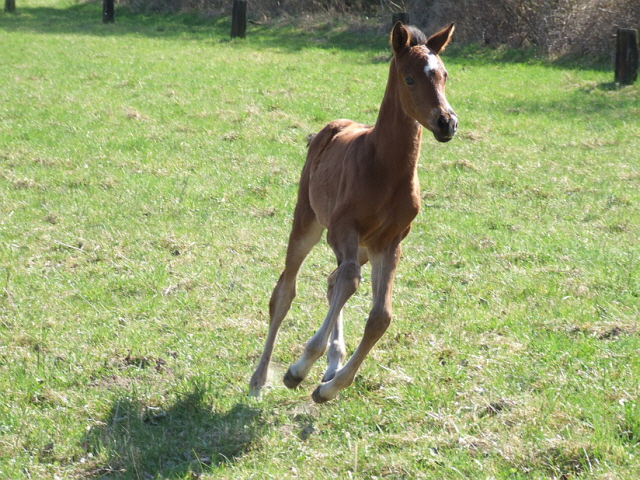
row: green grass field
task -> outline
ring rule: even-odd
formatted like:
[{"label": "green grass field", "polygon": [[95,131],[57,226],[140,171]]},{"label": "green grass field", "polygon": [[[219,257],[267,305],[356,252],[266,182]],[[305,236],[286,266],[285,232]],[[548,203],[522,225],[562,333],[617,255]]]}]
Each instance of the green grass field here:
[{"label": "green grass field", "polygon": [[[268,298],[281,270],[308,135],[336,117],[374,123],[386,82],[389,54],[387,33],[374,24],[336,19],[280,20],[265,26],[250,25],[247,40],[229,40],[230,20],[188,16],[134,15],[116,9],[116,25],[101,24],[101,3],[18,0],[16,16],[0,12],[0,478],[226,478],[635,479],[640,471],[640,87],[614,88],[612,68],[585,68],[547,64],[529,54],[452,45],[443,56],[449,72],[448,99],[460,117],[460,133],[451,143],[439,144],[426,133],[419,170],[424,205],[405,244],[394,292],[394,322],[363,366],[354,384],[327,405],[316,406],[309,397],[325,366],[320,361],[298,391],[284,389],[280,378],[326,314],[325,286],[336,260],[322,242],[302,267],[297,298],[281,333],[274,357],[273,382],[260,401],[249,399],[247,385],[267,333]],[[347,349],[357,346],[371,300],[368,268],[363,283],[345,310]]]}]

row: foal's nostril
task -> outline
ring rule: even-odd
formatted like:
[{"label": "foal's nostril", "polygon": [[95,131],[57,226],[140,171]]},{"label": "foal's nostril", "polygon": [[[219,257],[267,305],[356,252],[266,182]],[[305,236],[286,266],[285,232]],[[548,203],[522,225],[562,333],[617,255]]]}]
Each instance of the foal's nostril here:
[{"label": "foal's nostril", "polygon": [[437,121],[437,125],[440,132],[444,133],[448,133],[449,135],[453,135],[457,130],[458,123],[456,115],[444,116],[446,115],[440,115]]},{"label": "foal's nostril", "polygon": [[439,130],[448,130],[449,128],[449,123],[447,119],[444,115],[440,115],[437,122]]}]

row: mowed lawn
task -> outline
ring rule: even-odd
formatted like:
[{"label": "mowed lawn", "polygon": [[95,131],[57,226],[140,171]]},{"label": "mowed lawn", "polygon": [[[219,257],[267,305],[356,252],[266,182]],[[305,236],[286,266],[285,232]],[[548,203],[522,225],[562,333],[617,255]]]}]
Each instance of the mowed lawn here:
[{"label": "mowed lawn", "polygon": [[[0,13],[0,478],[394,478],[558,478],[635,479],[640,471],[640,87],[615,88],[612,69],[548,64],[525,53],[452,45],[442,56],[450,74],[447,95],[461,122],[453,141],[440,145],[425,131],[419,172],[424,205],[405,244],[394,288],[394,322],[364,364],[353,385],[328,404],[316,406],[309,397],[323,373],[321,360],[298,391],[284,389],[280,378],[324,317],[326,278],[336,263],[324,241],[311,253],[300,275],[297,297],[276,345],[271,386],[259,401],[248,398],[248,383],[267,334],[269,296],[281,270],[308,136],[336,117],[374,123],[388,74],[388,29],[377,22],[327,18],[275,20],[267,25],[250,25],[246,40],[229,40],[229,19],[130,13],[116,8],[116,25],[101,24],[101,3],[18,0],[17,15]],[[369,268],[345,311],[347,348],[351,353],[359,341],[371,301]]]}]

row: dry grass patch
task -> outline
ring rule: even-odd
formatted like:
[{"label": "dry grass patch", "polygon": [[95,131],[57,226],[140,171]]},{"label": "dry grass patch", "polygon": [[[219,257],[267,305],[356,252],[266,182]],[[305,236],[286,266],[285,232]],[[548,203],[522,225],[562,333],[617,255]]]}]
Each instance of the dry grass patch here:
[{"label": "dry grass patch", "polygon": [[568,333],[573,334],[579,333],[587,336],[596,338],[600,340],[614,340],[622,336],[636,335],[640,330],[640,325],[636,322],[630,323],[615,321],[603,321],[577,326],[572,326],[568,328]]}]

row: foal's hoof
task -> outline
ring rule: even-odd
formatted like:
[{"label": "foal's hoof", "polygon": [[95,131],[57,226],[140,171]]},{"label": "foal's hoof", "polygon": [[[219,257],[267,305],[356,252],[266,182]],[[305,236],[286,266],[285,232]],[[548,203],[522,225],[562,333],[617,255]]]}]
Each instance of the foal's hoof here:
[{"label": "foal's hoof", "polygon": [[320,404],[325,403],[331,399],[326,399],[321,396],[320,394],[320,390],[321,386],[319,386],[313,391],[312,395],[312,399],[315,403]]},{"label": "foal's hoof", "polygon": [[303,379],[295,376],[291,373],[290,368],[286,373],[283,379],[283,382],[286,387],[290,389],[294,389],[297,388],[302,381]]},{"label": "foal's hoof", "polygon": [[251,386],[249,392],[249,397],[251,397],[259,400],[261,397],[261,388]]}]

